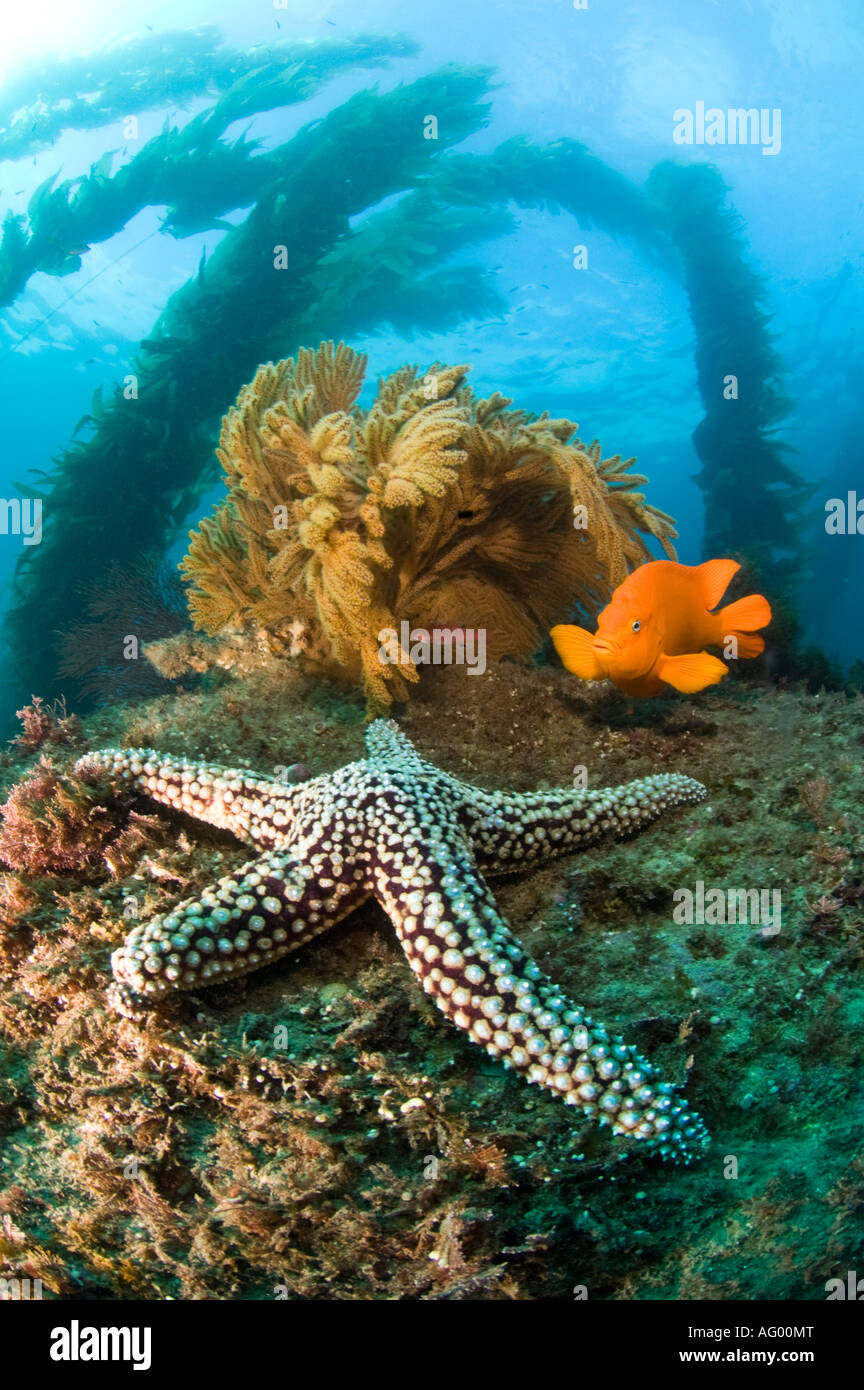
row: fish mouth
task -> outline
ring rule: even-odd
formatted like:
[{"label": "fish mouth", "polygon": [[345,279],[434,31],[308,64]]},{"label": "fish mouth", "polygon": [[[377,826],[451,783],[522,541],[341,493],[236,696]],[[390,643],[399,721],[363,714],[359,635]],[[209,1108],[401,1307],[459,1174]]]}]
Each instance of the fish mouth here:
[{"label": "fish mouth", "polygon": [[617,644],[610,639],[602,638],[596,638],[593,643],[593,650],[599,655],[603,655],[608,656],[614,654],[617,649]]}]

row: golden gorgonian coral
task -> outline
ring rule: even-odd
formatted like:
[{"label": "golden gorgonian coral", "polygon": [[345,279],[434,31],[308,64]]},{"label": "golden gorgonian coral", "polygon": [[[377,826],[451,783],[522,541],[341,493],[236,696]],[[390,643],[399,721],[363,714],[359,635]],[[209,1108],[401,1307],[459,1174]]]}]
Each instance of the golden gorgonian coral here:
[{"label": "golden gorgonian coral", "polygon": [[674,559],[672,518],[648,505],[636,489],[646,481],[617,456],[603,461],[596,443],[587,448],[574,438],[575,423],[508,409],[511,402],[499,394],[478,400],[464,381],[469,368],[434,365],[422,374],[408,365],[382,381],[369,411],[356,407],[367,359],[344,345],[329,343],[260,369],[223,420],[218,453],[229,489],[226,498],[192,535],[182,567],[190,585],[189,604],[195,625],[211,634],[253,623],[273,641],[290,639],[292,651],[361,682],[373,707],[406,697],[419,674],[412,661],[381,662],[379,633],[405,622],[424,629],[485,629],[487,660],[529,656],[541,646],[549,627],[581,609],[589,616],[602,606],[629,570],[650,557],[646,537],[655,536]]}]

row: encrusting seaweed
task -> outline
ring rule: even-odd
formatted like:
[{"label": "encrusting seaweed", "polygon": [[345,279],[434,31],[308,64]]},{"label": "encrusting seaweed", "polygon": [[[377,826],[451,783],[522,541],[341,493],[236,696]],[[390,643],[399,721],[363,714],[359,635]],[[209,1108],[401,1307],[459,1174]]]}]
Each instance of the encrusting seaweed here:
[{"label": "encrusting seaweed", "polygon": [[[670,833],[660,830],[501,882],[499,900],[529,951],[592,1011],[649,1053],[710,1122],[717,1141],[706,1161],[689,1169],[615,1160],[613,1146],[549,1094],[524,1085],[446,1026],[414,981],[388,925],[370,908],[275,967],[175,1001],[137,1027],[107,1009],[110,956],[134,927],[241,865],[250,852],[206,827],[139,803],[133,811],[111,802],[107,786],[73,782],[70,765],[89,746],[146,744],[174,754],[264,768],[305,758],[316,777],[362,753],[363,710],[352,694],[274,662],[244,681],[90,715],[74,746],[51,748],[51,778],[23,749],[1,775],[19,783],[6,814],[10,857],[33,865],[0,874],[0,1208],[4,1275],[37,1275],[54,1298],[249,1299],[389,1299],[568,1298],[578,1282],[596,1299],[821,1299],[827,1272],[856,1267],[863,1176],[858,1115],[845,1100],[861,1086],[861,1061],[854,1028],[864,940],[861,849],[854,822],[863,782],[849,746],[860,723],[859,702],[795,691],[707,691],[696,706],[658,702],[636,714],[614,694],[601,710],[558,669],[490,666],[479,701],[458,669],[442,669],[431,698],[411,701],[405,726],[423,752],[473,784],[528,789],[540,779],[565,780],[579,755],[596,787],[674,768],[711,785],[711,807],[692,808]],[[674,924],[674,886],[740,887],[745,844],[750,883],[784,882],[782,933],[768,936],[750,922]],[[52,816],[64,826],[66,870],[50,869]],[[725,1180],[728,1154],[738,1156],[739,1180]]]}]

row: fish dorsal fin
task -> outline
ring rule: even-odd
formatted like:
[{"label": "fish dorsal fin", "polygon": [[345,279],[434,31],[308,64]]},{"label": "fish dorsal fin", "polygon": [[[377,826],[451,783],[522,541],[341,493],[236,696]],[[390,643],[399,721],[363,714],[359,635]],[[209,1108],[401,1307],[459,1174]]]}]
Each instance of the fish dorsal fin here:
[{"label": "fish dorsal fin", "polygon": [[682,693],[692,694],[718,682],[728,671],[728,667],[720,660],[706,652],[674,656],[661,655],[652,673]]},{"label": "fish dorsal fin", "polygon": [[720,602],[733,576],[740,568],[740,564],[732,559],[713,559],[705,562],[698,566],[696,571],[700,587],[700,593],[706,609],[711,610]]}]

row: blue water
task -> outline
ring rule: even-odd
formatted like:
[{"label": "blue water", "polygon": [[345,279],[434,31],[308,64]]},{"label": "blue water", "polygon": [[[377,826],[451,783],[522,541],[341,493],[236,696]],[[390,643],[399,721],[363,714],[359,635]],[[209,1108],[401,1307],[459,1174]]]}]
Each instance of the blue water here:
[{"label": "blue water", "polygon": [[[807,636],[843,665],[864,656],[860,603],[864,536],[827,536],[825,501],[863,487],[864,357],[857,332],[862,310],[861,72],[864,68],[864,10],[842,0],[657,0],[635,4],[509,3],[289,3],[286,8],[175,0],[146,6],[93,3],[84,14],[57,2],[8,16],[1,50],[8,80],[32,62],[60,58],[152,32],[210,24],[242,50],[290,38],[330,40],[359,33],[407,34],[420,50],[377,71],[358,67],[337,75],[307,102],[237,122],[231,129],[272,149],[358,91],[376,83],[385,92],[453,60],[497,69],[490,121],[453,152],[487,152],[514,135],[542,144],[568,136],[639,186],[659,161],[711,162],[721,171],[749,242],[750,265],[760,274],[791,405],[778,434],[796,450],[794,465],[814,489],[804,511],[798,601]],[[579,224],[570,212],[514,208],[516,230],[465,251],[461,260],[484,260],[505,303],[503,312],[408,340],[386,328],[352,343],[370,355],[369,395],[378,376],[405,361],[471,362],[474,389],[504,391],[518,405],[576,419],[583,439],[600,438],[606,453],[636,454],[653,503],[676,515],[682,561],[700,559],[704,518],[691,433],[702,419],[688,297],[680,276],[650,261],[636,242]],[[0,495],[7,499],[67,445],[97,386],[119,381],[165,304],[227,233],[217,228],[176,240],[159,229],[165,208],[147,206],[116,235],[89,247],[78,272],[62,277],[36,273],[14,304],[0,312]],[[180,127],[215,99],[199,95],[184,108],[169,102],[139,113],[138,143],[125,140],[116,120],[94,130],[65,130],[51,147],[0,165],[2,212],[23,213],[37,185],[57,171],[64,180],[85,174],[107,149],[119,150],[114,172],[169,120]],[[679,145],[673,140],[676,110],[717,107],[781,111],[781,147],[769,155],[758,145]],[[22,537],[0,536],[0,606],[5,607]],[[116,488],[128,489],[131,526],[139,483],[117,458]],[[573,269],[573,248],[589,245],[589,268]],[[199,500],[188,524],[212,509],[212,487]],[[34,644],[53,631],[52,613],[46,612]]]}]

